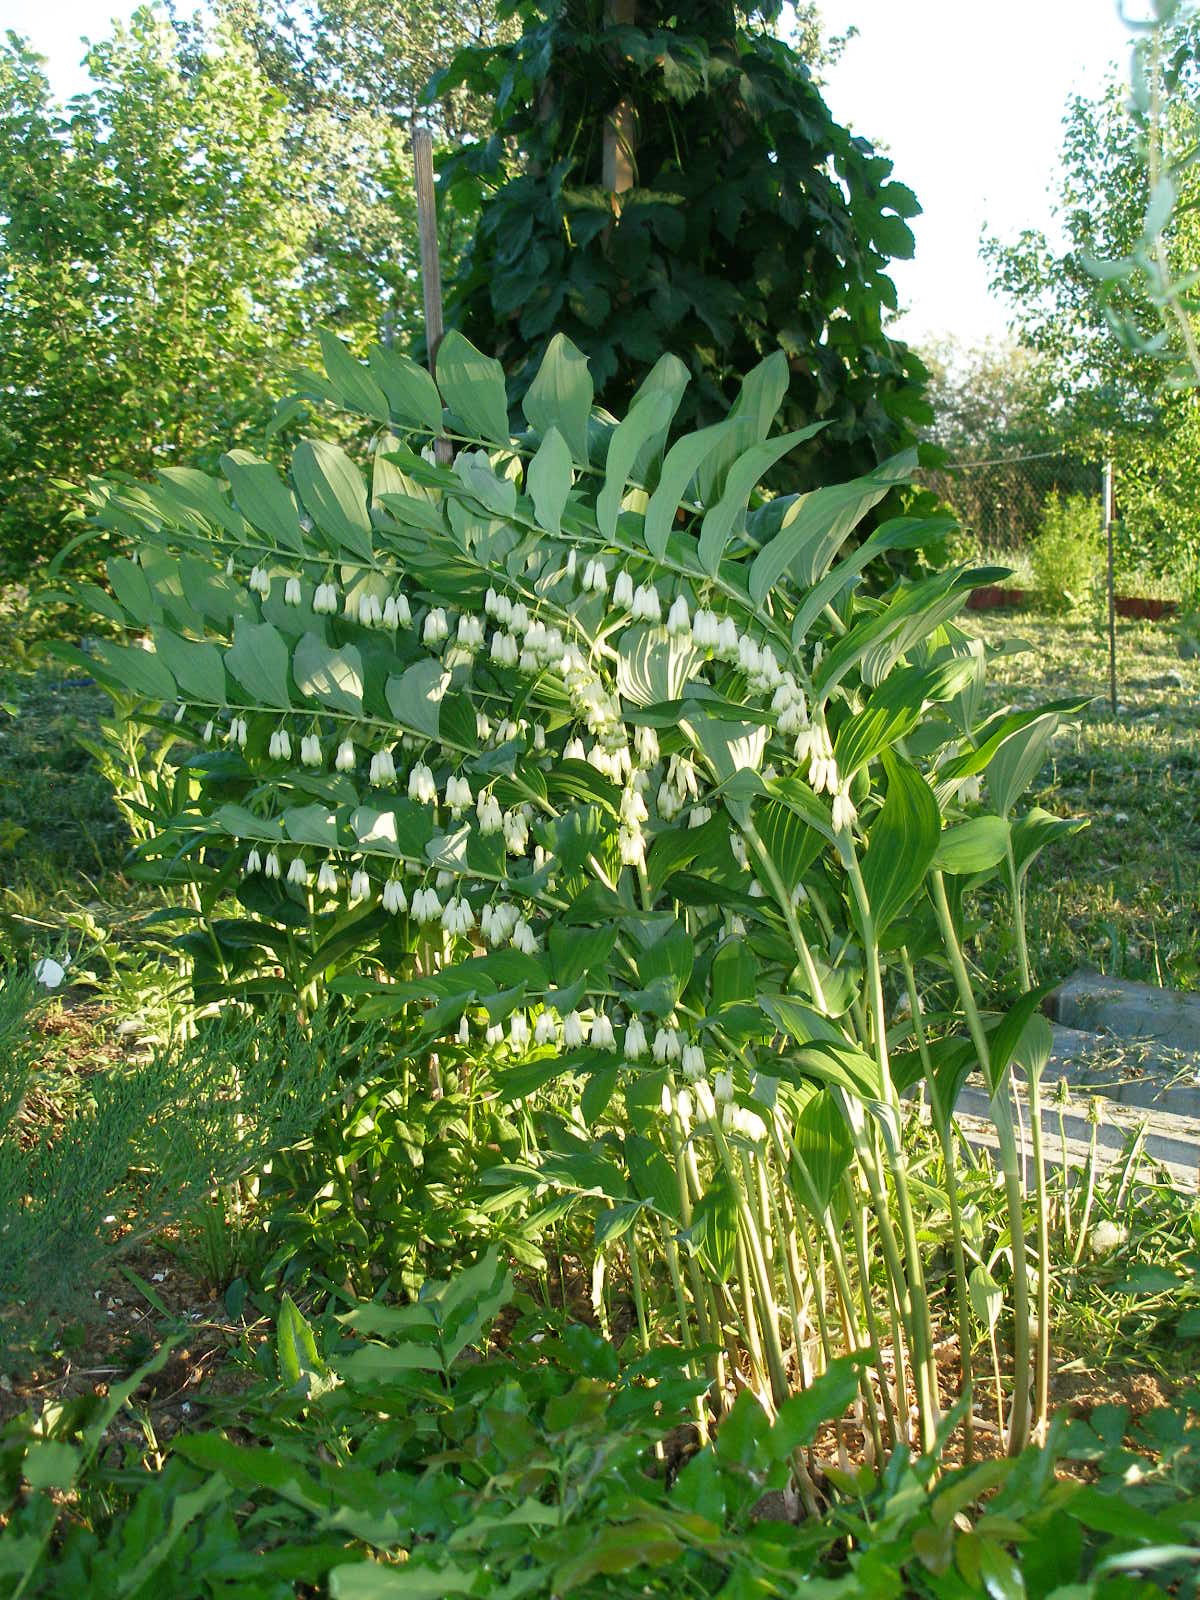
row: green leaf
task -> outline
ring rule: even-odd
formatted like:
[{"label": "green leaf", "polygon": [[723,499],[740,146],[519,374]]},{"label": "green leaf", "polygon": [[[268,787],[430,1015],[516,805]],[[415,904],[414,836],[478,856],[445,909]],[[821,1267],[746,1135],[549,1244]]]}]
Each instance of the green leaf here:
[{"label": "green leaf", "polygon": [[283,709],[290,707],[289,674],[289,652],[281,635],[275,627],[268,623],[255,624],[238,617],[235,623],[234,641],[226,651],[225,664],[246,691],[251,701],[266,709]]},{"label": "green leaf", "polygon": [[184,639],[165,628],[152,629],[158,655],[172,673],[182,698],[216,706],[223,706],[226,702],[226,681],[222,653],[215,644]]},{"label": "green leaf", "polygon": [[93,647],[95,658],[128,690],[146,700],[167,701],[173,699],[176,693],[175,681],[167,666],[154,654],[136,645],[121,644],[107,639],[97,639]]},{"label": "green leaf", "polygon": [[736,1252],[737,1224],[736,1200],[728,1177],[720,1170],[695,1206],[691,1230],[694,1242],[720,1279],[727,1280],[733,1273]]},{"label": "green leaf", "polygon": [[621,695],[637,706],[651,706],[661,702],[679,699],[702,657],[689,638],[669,635],[663,626],[642,625],[626,628],[621,636],[617,666],[617,682]]},{"label": "green leaf", "polygon": [[792,1140],[796,1155],[803,1163],[813,1190],[813,1198],[822,1210],[828,1208],[853,1156],[853,1143],[842,1112],[830,1090],[823,1087],[811,1095],[799,1116],[794,1121]]},{"label": "green leaf", "polygon": [[527,486],[534,503],[535,516],[539,526],[555,536],[561,531],[561,519],[572,484],[571,453],[557,428],[552,424],[544,434],[540,445],[527,470]]},{"label": "green leaf", "polygon": [[749,588],[752,600],[760,603],[787,571],[791,571],[800,587],[807,588],[819,581],[838,550],[865,515],[896,483],[908,480],[916,466],[916,450],[900,453],[861,478],[846,483],[818,489],[800,497],[789,509],[779,533],[759,552],[750,569]]},{"label": "green leaf", "polygon": [[668,410],[664,419],[640,447],[629,475],[633,481],[643,484],[647,482],[651,469],[665,442],[670,423],[678,408],[691,376],[689,369],[677,356],[668,353],[661,356],[636,391],[630,404],[630,412],[649,396],[661,394],[667,398]]},{"label": "green leaf", "polygon": [[556,429],[564,440],[573,459],[583,465],[588,464],[588,425],[593,402],[594,391],[586,357],[564,334],[556,333],[550,342],[536,376],[522,402],[523,412],[531,427],[545,439],[551,429]]},{"label": "green leaf", "polygon": [[329,1591],[331,1600],[440,1600],[444,1595],[470,1594],[478,1572],[478,1565],[461,1566],[451,1560],[439,1559],[437,1563],[412,1561],[399,1565],[381,1566],[373,1562],[363,1561],[336,1567],[329,1574]]},{"label": "green leaf", "polygon": [[971,1271],[968,1283],[969,1296],[972,1309],[978,1320],[990,1329],[995,1327],[1003,1307],[1004,1294],[1002,1289],[987,1268],[981,1263]]},{"label": "green leaf", "polygon": [[956,875],[969,875],[986,871],[1005,858],[1008,849],[1009,825],[1002,817],[983,815],[946,829],[940,836],[932,864],[936,870]]},{"label": "green leaf", "polygon": [[[701,527],[698,552],[701,565],[711,574],[716,575],[726,545],[737,519],[745,513],[751,492],[765,473],[793,448],[825,427],[826,423],[820,422],[756,444],[739,456],[729,470],[721,498],[705,514]],[[752,569],[751,590],[754,582]]]},{"label": "green leaf", "polygon": [[394,675],[387,679],[385,693],[388,705],[394,716],[406,729],[435,738],[439,737],[442,700],[449,685],[451,676],[438,659],[430,657],[415,663],[398,676]]},{"label": "green leaf", "polygon": [[442,400],[432,376],[407,355],[377,344],[371,350],[369,360],[371,369],[385,393],[391,412],[399,424],[437,434],[441,432],[443,420]]},{"label": "green leaf", "polygon": [[975,674],[976,664],[972,657],[960,657],[943,662],[931,668],[917,666],[895,669],[873,692],[865,708],[842,724],[835,743],[834,754],[840,775],[847,780],[884,750],[893,746],[919,724],[926,704],[952,699]]},{"label": "green leaf", "polygon": [[957,525],[952,517],[943,517],[923,519],[905,517],[891,519],[872,532],[855,551],[829,570],[804,598],[793,619],[792,642],[799,649],[813,623],[830,603],[849,585],[853,578],[886,550],[918,548],[938,536],[952,531]]},{"label": "green leaf", "polygon": [[357,466],[341,448],[323,441],[302,440],[293,454],[292,473],[302,500],[318,528],[334,540],[338,547],[368,562],[372,559],[371,527],[366,483]]},{"label": "green leaf", "polygon": [[383,390],[366,368],[352,356],[341,340],[329,329],[319,327],[318,332],[326,372],[334,387],[341,403],[348,410],[360,412],[385,425],[390,420],[388,400]]},{"label": "green leaf", "polygon": [[300,1383],[324,1372],[325,1367],[319,1356],[311,1329],[289,1295],[284,1293],[277,1323],[277,1352],[280,1376],[289,1389],[294,1389]]},{"label": "green leaf", "polygon": [[938,847],[942,819],[935,796],[917,769],[897,758],[886,756],[887,790],[884,806],[869,830],[867,850],[862,865],[862,876],[877,940],[919,891]]},{"label": "green leaf", "polygon": [[325,803],[314,802],[304,806],[290,807],[282,814],[282,824],[287,836],[296,844],[306,844],[325,849],[335,849],[338,844],[337,816]]},{"label": "green leaf", "polygon": [[858,1395],[860,1386],[859,1369],[864,1359],[863,1353],[836,1357],[803,1393],[794,1395],[781,1406],[767,1439],[769,1453],[775,1461],[789,1460],[795,1451],[810,1446],[824,1424],[840,1419]]},{"label": "green leaf", "polygon": [[438,349],[436,365],[438,386],[449,409],[459,418],[468,434],[504,446],[511,445],[504,374],[500,362],[482,354],[458,330],[451,330],[444,337]]},{"label": "green leaf", "polygon": [[162,614],[145,576],[137,563],[126,557],[112,557],[106,564],[106,571],[111,586],[118,601],[134,622],[145,628]]},{"label": "green leaf", "polygon": [[596,502],[597,524],[603,538],[610,541],[615,535],[620,507],[635,462],[653,440],[662,435],[674,410],[669,393],[653,388],[637,399],[610,438],[605,465],[605,480]]},{"label": "green leaf", "polygon": [[1060,818],[1039,807],[1033,807],[1012,826],[1011,841],[1015,868],[1018,882],[1024,878],[1037,855],[1048,845],[1080,831],[1089,825],[1089,818]]},{"label": "green leaf", "polygon": [[646,511],[643,535],[648,549],[658,559],[664,555],[674,520],[682,499],[702,462],[720,441],[730,424],[726,420],[685,436],[677,441],[668,452],[664,461],[657,486],[650,498]]},{"label": "green leaf", "polygon": [[293,552],[303,552],[304,543],[294,496],[271,464],[243,450],[236,449],[221,457],[221,466],[230,484],[236,506],[254,528]]},{"label": "green leaf", "polygon": [[356,646],[348,645],[335,649],[316,633],[306,632],[297,643],[293,657],[293,674],[299,693],[306,698],[315,698],[332,709],[361,715],[363,708],[363,669],[361,655]]},{"label": "green leaf", "polygon": [[1045,762],[1049,745],[1058,728],[1060,719],[1057,713],[1048,711],[1026,726],[1018,729],[1004,740],[986,767],[988,800],[998,817],[1007,817],[1015,804],[1031,783]]}]

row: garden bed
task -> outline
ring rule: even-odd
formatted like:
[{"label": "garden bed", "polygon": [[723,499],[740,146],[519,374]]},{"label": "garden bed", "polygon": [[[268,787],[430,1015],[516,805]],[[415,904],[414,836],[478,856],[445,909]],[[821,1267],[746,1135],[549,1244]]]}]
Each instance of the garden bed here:
[{"label": "garden bed", "polygon": [[[1034,591],[997,585],[988,585],[973,591],[967,603],[969,611],[985,611],[1003,609],[1032,609],[1038,605],[1038,597]],[[1132,620],[1158,621],[1175,614],[1178,610],[1177,602],[1164,599],[1133,596],[1116,596],[1115,601],[1116,614],[1121,617]]]}]

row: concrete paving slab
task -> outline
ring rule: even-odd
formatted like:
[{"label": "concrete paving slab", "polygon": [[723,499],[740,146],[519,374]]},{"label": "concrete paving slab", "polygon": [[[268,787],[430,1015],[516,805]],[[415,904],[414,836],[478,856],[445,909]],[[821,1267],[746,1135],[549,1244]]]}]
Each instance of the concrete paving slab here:
[{"label": "concrete paving slab", "polygon": [[1105,978],[1096,973],[1078,972],[1065,982],[1047,1001],[1047,1015],[1064,1026],[1093,1033],[1107,1032],[1123,1039],[1149,1040],[1172,1049],[1200,1054],[1200,995],[1193,995],[1120,978]]}]

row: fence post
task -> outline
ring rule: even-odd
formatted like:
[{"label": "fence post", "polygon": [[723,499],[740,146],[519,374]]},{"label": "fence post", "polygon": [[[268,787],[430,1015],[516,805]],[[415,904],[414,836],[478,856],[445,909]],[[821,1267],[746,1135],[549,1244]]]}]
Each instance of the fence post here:
[{"label": "fence post", "polygon": [[1114,550],[1113,524],[1114,520],[1113,465],[1112,458],[1107,458],[1103,466],[1103,524],[1106,538],[1107,554],[1107,581],[1110,697],[1112,715],[1117,716],[1117,689],[1115,623]]},{"label": "fence post", "polygon": [[[444,330],[432,157],[432,136],[425,123],[414,122],[412,132],[424,312],[429,371],[436,381],[436,356]],[[439,465],[450,465],[453,454],[450,439],[440,436],[434,440],[435,457]]]}]

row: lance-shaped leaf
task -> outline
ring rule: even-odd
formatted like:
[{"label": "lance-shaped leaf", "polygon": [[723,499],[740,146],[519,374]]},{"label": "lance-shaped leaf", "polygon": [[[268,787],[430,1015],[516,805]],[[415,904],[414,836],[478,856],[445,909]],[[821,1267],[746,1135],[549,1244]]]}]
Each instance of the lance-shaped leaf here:
[{"label": "lance-shaped leaf", "polygon": [[842,1113],[833,1094],[823,1087],[810,1095],[802,1111],[793,1123],[792,1138],[795,1154],[803,1164],[812,1192],[810,1197],[822,1211],[828,1208],[853,1155],[853,1144]]},{"label": "lance-shaped leaf", "polygon": [[294,496],[272,465],[248,452],[236,449],[221,457],[221,466],[230,484],[235,504],[251,525],[276,543],[294,552],[303,552],[304,543]]},{"label": "lance-shaped leaf", "polygon": [[1000,817],[982,815],[945,829],[938,840],[933,865],[936,870],[955,875],[971,875],[989,870],[1006,857],[1009,839],[1009,823]]},{"label": "lance-shaped leaf", "polygon": [[184,639],[165,628],[155,628],[153,632],[157,653],[172,673],[182,698],[214,706],[223,706],[226,702],[226,682],[222,652],[215,644]]},{"label": "lance-shaped leaf", "polygon": [[645,515],[644,537],[648,550],[658,559],[665,553],[675,517],[683,497],[705,457],[720,441],[729,425],[727,420],[684,436],[673,445],[665,457],[657,486],[650,498]]},{"label": "lance-shaped leaf", "polygon": [[873,693],[865,708],[848,719],[838,731],[834,752],[839,771],[846,780],[886,749],[892,747],[918,724],[927,703],[944,701],[956,694],[975,672],[975,663],[969,658],[947,660],[933,667],[918,666],[896,669]]},{"label": "lance-shaped leaf", "polygon": [[345,409],[361,413],[381,423],[388,423],[390,419],[388,401],[383,390],[367,368],[354,358],[340,339],[329,329],[319,327],[318,332],[326,372],[341,404]]},{"label": "lance-shaped leaf", "polygon": [[527,470],[527,488],[533,500],[535,516],[539,526],[555,536],[560,532],[562,515],[572,484],[571,453],[557,427],[551,425],[543,436],[542,441]]},{"label": "lance-shaped leaf", "polygon": [[437,659],[431,657],[418,662],[406,669],[403,674],[390,676],[384,686],[389,709],[405,729],[435,738],[439,736],[442,701],[450,682],[450,674]]},{"label": "lance-shaped leaf", "polygon": [[855,551],[829,570],[809,592],[797,609],[792,626],[792,642],[795,647],[802,645],[812,625],[827,605],[833,601],[871,561],[887,550],[918,548],[951,531],[957,526],[954,518],[948,517],[922,518],[893,518],[871,533]]},{"label": "lance-shaped leaf", "polygon": [[363,698],[363,671],[361,655],[356,646],[348,645],[335,649],[316,633],[306,632],[296,646],[293,658],[293,673],[298,691],[307,698],[315,698],[332,709],[357,714],[362,714]]},{"label": "lance-shaped leaf", "polygon": [[1027,726],[1020,728],[1003,741],[987,766],[987,785],[989,802],[1000,818],[1008,816],[1016,802],[1029,786],[1046,760],[1049,745],[1059,726],[1060,719],[1056,712],[1047,711]]},{"label": "lance-shaped leaf", "polygon": [[897,483],[909,479],[916,465],[916,451],[907,451],[878,466],[873,472],[853,481],[816,490],[802,496],[791,507],[778,534],[759,552],[750,570],[749,585],[751,597],[758,603],[769,593],[786,572],[791,571],[800,587],[807,588],[820,580],[838,550],[865,515]]},{"label": "lance-shaped leaf", "polygon": [[126,557],[112,557],[106,564],[107,575],[114,594],[130,618],[140,626],[146,627],[161,617],[161,608],[155,599],[145,575],[137,563]]},{"label": "lance-shaped leaf", "polygon": [[120,686],[137,696],[148,700],[165,701],[174,699],[176,691],[175,681],[167,665],[155,655],[136,645],[128,645],[98,638],[93,647],[95,657],[105,670],[105,675],[114,678]]},{"label": "lance-shaped leaf", "polygon": [[667,432],[691,377],[690,371],[677,356],[669,353],[660,357],[634,394],[630,407],[631,411],[650,395],[661,394],[667,398],[668,409],[664,419],[650,434],[639,448],[629,475],[632,481],[644,485],[649,483],[652,470],[665,444]]},{"label": "lance-shaped leaf", "polygon": [[597,498],[596,508],[597,524],[603,538],[610,541],[615,534],[620,507],[635,462],[647,446],[664,432],[674,409],[670,394],[662,389],[652,389],[637,399],[611,436],[605,463],[605,482]]},{"label": "lance-shaped leaf", "polygon": [[458,330],[451,330],[444,337],[438,349],[436,366],[438,386],[447,406],[460,421],[468,435],[505,446],[511,443],[503,367],[499,362],[482,354]]},{"label": "lance-shaped leaf", "polygon": [[[827,424],[820,422],[756,444],[739,456],[729,469],[721,497],[707,512],[702,521],[698,552],[701,565],[712,575],[717,573],[725,547],[737,521],[745,513],[751,493],[765,473],[793,448],[822,429]],[[757,600],[763,596],[754,589],[754,573],[751,569],[751,594]]]},{"label": "lance-shaped leaf", "polygon": [[300,496],[318,528],[332,539],[338,548],[369,562],[372,558],[371,526],[365,480],[356,465],[340,447],[321,441],[302,440],[293,454],[292,471]]},{"label": "lance-shaped leaf", "polygon": [[884,755],[887,789],[884,806],[868,832],[868,846],[862,865],[862,876],[877,940],[917,895],[938,847],[941,817],[935,796],[918,770],[895,756]]},{"label": "lance-shaped leaf", "polygon": [[558,332],[551,340],[538,371],[522,402],[523,412],[531,427],[544,438],[553,428],[559,432],[574,460],[585,466],[588,462],[588,425],[594,397],[594,390],[586,356],[565,336]]},{"label": "lance-shaped leaf", "polygon": [[431,375],[407,355],[377,344],[372,348],[369,358],[371,371],[385,393],[392,416],[400,425],[435,433],[440,432],[442,425],[442,401]]},{"label": "lance-shaped leaf", "polygon": [[265,709],[286,709],[290,705],[288,649],[279,631],[269,623],[253,623],[239,617],[235,623],[234,640],[226,652],[225,664],[243,687],[252,702]]},{"label": "lance-shaped leaf", "polygon": [[1014,867],[1018,884],[1023,880],[1037,855],[1048,845],[1076,833],[1089,826],[1089,818],[1060,818],[1039,807],[1033,807],[1012,826],[1011,841]]}]

